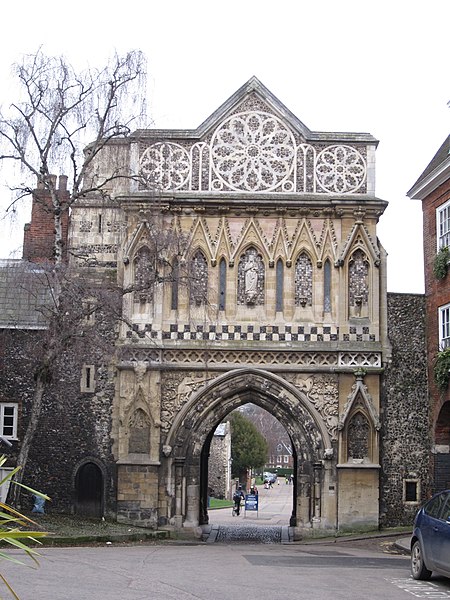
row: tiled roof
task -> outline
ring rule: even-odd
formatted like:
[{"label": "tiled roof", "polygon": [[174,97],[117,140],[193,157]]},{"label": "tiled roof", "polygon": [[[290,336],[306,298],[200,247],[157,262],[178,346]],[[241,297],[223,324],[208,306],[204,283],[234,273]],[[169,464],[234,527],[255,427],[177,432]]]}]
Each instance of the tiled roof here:
[{"label": "tiled roof", "polygon": [[0,328],[35,329],[44,329],[46,325],[46,307],[49,307],[52,300],[52,292],[47,275],[44,269],[38,265],[22,260],[6,259],[8,260],[0,260]]}]

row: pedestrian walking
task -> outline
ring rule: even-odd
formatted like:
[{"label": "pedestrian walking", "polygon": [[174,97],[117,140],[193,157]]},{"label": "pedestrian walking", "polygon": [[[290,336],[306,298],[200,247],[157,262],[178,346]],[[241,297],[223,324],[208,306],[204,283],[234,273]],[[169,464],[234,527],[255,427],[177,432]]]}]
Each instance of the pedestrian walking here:
[{"label": "pedestrian walking", "polygon": [[234,503],[233,512],[233,516],[239,516],[240,514],[241,501],[246,499],[242,490],[242,486],[239,486],[234,493],[233,498]]}]

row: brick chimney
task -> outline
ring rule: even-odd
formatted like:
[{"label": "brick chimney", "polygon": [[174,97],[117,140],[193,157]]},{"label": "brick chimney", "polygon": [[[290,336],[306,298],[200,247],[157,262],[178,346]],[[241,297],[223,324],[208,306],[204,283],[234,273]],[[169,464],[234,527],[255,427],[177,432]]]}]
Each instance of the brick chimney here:
[{"label": "brick chimney", "polygon": [[[37,187],[33,192],[31,222],[26,224],[24,228],[23,258],[31,262],[41,263],[46,262],[54,262],[54,241],[55,237],[54,220],[54,216],[50,193],[44,187],[43,183],[38,183]],[[67,187],[67,176],[60,175],[59,179],[57,191],[63,211],[61,216],[63,241],[63,257],[66,258],[67,254],[67,243],[69,216],[68,209],[68,204],[70,196]],[[57,182],[57,176],[52,176],[55,187]]]}]

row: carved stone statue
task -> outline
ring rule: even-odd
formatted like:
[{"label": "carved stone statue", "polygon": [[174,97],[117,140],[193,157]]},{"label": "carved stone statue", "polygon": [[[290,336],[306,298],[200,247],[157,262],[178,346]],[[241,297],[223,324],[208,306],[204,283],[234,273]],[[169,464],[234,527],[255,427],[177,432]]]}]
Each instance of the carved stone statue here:
[{"label": "carved stone statue", "polygon": [[258,266],[255,259],[255,255],[250,255],[246,264],[244,268],[245,274],[245,294],[247,303],[251,304],[255,302],[257,296],[258,276]]}]

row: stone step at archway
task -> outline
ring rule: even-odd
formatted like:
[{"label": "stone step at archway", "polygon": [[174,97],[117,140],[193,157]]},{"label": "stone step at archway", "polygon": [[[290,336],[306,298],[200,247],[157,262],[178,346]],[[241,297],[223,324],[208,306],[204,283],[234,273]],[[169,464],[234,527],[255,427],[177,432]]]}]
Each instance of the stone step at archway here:
[{"label": "stone step at archway", "polygon": [[293,542],[293,528],[287,526],[265,525],[248,525],[244,523],[229,525],[207,525],[202,527],[202,539],[208,543],[222,543],[283,544]]}]

